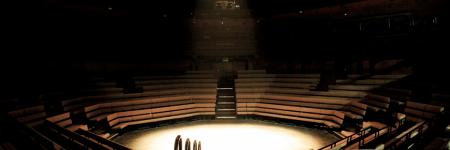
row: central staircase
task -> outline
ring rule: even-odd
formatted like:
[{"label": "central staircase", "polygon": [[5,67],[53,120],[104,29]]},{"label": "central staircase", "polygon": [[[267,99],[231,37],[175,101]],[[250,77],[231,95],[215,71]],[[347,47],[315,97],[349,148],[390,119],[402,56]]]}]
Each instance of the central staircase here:
[{"label": "central staircase", "polygon": [[234,77],[231,75],[224,75],[219,78],[218,83],[217,89],[216,108],[216,119],[235,119],[236,117],[236,97],[234,83]]}]

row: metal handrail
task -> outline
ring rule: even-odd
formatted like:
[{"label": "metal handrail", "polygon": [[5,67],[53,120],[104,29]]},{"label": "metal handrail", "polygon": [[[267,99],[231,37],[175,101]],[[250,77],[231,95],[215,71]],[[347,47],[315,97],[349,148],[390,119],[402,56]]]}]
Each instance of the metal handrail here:
[{"label": "metal handrail", "polygon": [[[390,140],[384,144],[385,149],[390,149],[394,148],[400,144],[401,144],[407,141],[411,138],[420,134],[422,134],[424,127],[427,124],[423,121],[416,124],[412,127],[398,135]],[[417,135],[413,135],[414,132],[418,132],[418,134]]]},{"label": "metal handrail", "polygon": [[[326,148],[332,149],[337,146],[337,142],[338,143],[345,141],[345,145],[344,143],[343,146],[347,145],[349,143],[353,140],[358,138],[366,134],[366,132],[368,132],[372,130],[372,127],[367,127],[360,131],[344,138],[338,141],[332,143],[319,149],[319,150],[328,149]],[[352,137],[357,135],[359,136],[353,139]]]}]

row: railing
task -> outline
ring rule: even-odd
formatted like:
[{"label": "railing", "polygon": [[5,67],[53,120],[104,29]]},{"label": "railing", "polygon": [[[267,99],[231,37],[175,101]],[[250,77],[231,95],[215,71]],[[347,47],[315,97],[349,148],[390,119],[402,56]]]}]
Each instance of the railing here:
[{"label": "railing", "polygon": [[351,143],[350,142],[363,136],[369,132],[373,129],[372,127],[368,127],[358,132],[344,138],[340,140],[323,147],[318,150],[331,149],[332,149],[336,147],[337,146],[344,146],[349,144],[347,143]]},{"label": "railing", "polygon": [[90,140],[84,137],[79,134],[68,130],[58,125],[46,120],[44,125],[57,134],[66,138],[68,138],[63,141],[82,147],[75,148],[78,149],[86,149],[105,150],[109,150],[109,148],[102,145],[96,142]]},{"label": "railing", "polygon": [[363,139],[360,139],[359,143],[359,147],[361,147],[365,145],[365,144],[374,140],[380,137],[381,136],[392,133],[392,131],[393,127],[387,126],[377,131]]},{"label": "railing", "polygon": [[[0,116],[6,118],[8,122],[12,123],[12,124],[18,132],[18,134],[20,134],[25,138],[29,138],[30,142],[35,142],[41,146],[41,148],[46,149],[59,149],[63,150],[64,148],[60,145],[34,129],[34,128],[28,126],[9,116]],[[28,143],[23,143],[26,144]]]},{"label": "railing", "polygon": [[[182,140],[181,135],[178,135],[175,140],[174,146],[174,150],[183,150],[182,147],[183,147],[182,142]],[[198,144],[196,140],[195,139],[193,143],[193,147],[192,149],[195,150],[201,150],[201,141],[198,141]],[[185,142],[185,150],[191,150],[191,145],[189,138],[187,138]]]},{"label": "railing", "polygon": [[412,138],[417,137],[417,135],[418,135],[422,134],[425,126],[426,125],[425,122],[419,122],[417,124],[405,131],[393,138],[384,144],[384,149],[394,149],[404,143],[407,142],[411,141]]},{"label": "railing", "polygon": [[97,143],[105,145],[115,150],[131,150],[131,149],[124,146],[115,142],[111,141],[99,136],[98,135],[88,131],[81,129],[79,129],[75,132],[82,135],[86,137],[87,138],[94,139],[92,140],[99,142]]}]

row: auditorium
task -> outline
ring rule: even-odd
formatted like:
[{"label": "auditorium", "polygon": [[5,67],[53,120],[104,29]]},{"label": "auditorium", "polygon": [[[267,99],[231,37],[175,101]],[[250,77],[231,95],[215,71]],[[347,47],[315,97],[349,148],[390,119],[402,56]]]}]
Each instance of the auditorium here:
[{"label": "auditorium", "polygon": [[32,2],[19,0],[3,2],[6,16],[3,20],[3,46],[0,59],[0,150],[346,150],[363,149],[386,150],[450,150],[450,91],[449,54],[449,0],[180,0],[135,1],[131,0],[47,0]]}]

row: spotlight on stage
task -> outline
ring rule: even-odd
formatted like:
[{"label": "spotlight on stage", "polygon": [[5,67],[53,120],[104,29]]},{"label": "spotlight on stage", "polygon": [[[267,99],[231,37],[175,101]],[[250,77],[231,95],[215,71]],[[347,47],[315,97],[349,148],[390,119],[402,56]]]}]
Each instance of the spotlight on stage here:
[{"label": "spotlight on stage", "polygon": [[138,130],[126,133],[114,140],[136,150],[172,150],[174,145],[174,138],[178,135],[182,135],[191,139],[201,139],[202,147],[203,150],[263,150],[305,150],[316,149],[338,140],[338,138],[324,130],[303,127],[291,126],[277,124],[258,121],[195,121],[197,122],[172,125],[158,128]]}]

